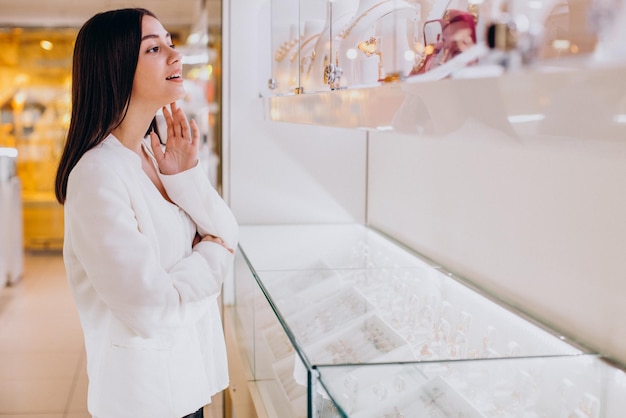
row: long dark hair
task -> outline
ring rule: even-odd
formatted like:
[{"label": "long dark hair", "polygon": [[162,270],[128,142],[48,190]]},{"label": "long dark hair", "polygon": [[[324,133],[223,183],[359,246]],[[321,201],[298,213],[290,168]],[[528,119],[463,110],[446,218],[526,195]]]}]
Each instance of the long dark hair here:
[{"label": "long dark hair", "polygon": [[[55,195],[60,204],[64,204],[66,197],[68,176],[81,157],[89,150],[101,143],[111,131],[124,120],[130,99],[141,43],[142,20],[145,15],[156,17],[152,12],[142,8],[128,8],[109,11],[97,14],[87,21],[78,32],[73,55],[72,80],[72,108],[69,129],[63,151],[56,174]],[[151,125],[157,125],[154,118]]]}]

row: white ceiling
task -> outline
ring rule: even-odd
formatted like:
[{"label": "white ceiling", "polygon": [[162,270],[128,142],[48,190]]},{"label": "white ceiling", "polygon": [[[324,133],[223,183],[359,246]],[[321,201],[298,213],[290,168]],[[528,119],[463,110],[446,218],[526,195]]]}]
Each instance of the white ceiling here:
[{"label": "white ceiling", "polygon": [[0,0],[0,26],[35,26],[39,27],[62,26],[79,27],[88,19],[96,13],[110,9],[126,7],[143,7],[152,11],[165,26],[191,27],[195,25],[200,15],[201,3],[205,1],[209,16],[208,20],[209,26],[220,26],[221,20],[221,0],[68,0]]}]

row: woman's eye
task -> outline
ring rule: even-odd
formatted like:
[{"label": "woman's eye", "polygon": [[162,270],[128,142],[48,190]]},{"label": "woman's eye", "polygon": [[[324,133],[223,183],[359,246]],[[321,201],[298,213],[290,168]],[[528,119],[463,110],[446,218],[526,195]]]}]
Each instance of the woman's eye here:
[{"label": "woman's eye", "polygon": [[170,48],[175,49],[176,49],[176,47],[173,43],[172,45],[171,43]]},{"label": "woman's eye", "polygon": [[158,52],[160,48],[158,46],[154,46],[156,47],[153,47],[147,50],[148,53]]}]

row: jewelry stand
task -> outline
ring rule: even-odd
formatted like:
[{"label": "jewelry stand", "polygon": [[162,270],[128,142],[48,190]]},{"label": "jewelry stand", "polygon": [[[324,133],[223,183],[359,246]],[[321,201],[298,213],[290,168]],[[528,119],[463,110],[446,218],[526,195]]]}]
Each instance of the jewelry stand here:
[{"label": "jewelry stand", "polygon": [[276,92],[280,94],[293,92],[297,82],[296,78],[290,67],[290,58],[294,51],[297,51],[297,46],[303,37],[299,33],[299,25],[293,23],[289,28],[289,34],[288,39],[281,44],[274,53],[273,68],[274,77],[277,81]]},{"label": "jewelry stand", "polygon": [[[336,62],[338,48],[340,39],[337,39],[337,34],[344,25],[353,17],[358,5],[358,0],[336,0],[328,3],[327,20],[314,48],[314,55],[307,83],[312,91],[326,91],[329,87],[325,80],[325,70],[327,64]],[[331,43],[331,34],[333,38]]]},{"label": "jewelry stand", "polygon": [[[347,23],[338,34],[341,42],[338,54],[340,66],[344,67],[344,83],[351,86],[376,84],[387,76],[386,72],[408,74],[413,63],[404,59],[405,51],[412,51],[412,45],[415,39],[419,36],[420,6],[403,0],[361,0],[358,8],[352,20]],[[367,51],[358,45],[368,44]]]},{"label": "jewelry stand", "polygon": [[308,20],[304,22],[304,31],[300,45],[299,54],[295,51],[291,58],[291,64],[300,75],[300,86],[304,92],[308,92],[312,90],[311,87],[310,72],[316,56],[315,47],[324,27],[325,22],[321,20]]}]

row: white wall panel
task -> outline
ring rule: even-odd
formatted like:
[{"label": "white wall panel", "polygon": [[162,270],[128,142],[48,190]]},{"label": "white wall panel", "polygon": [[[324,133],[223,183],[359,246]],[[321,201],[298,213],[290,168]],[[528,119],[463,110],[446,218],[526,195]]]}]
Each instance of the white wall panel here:
[{"label": "white wall panel", "polygon": [[370,138],[368,216],[370,225],[385,232],[551,326],[601,352],[626,362],[626,305],[623,301],[626,287],[626,141],[536,136],[529,138],[477,135],[478,131],[466,127],[449,136],[435,138],[372,133]]},{"label": "white wall panel", "polygon": [[228,153],[225,157],[226,194],[238,220],[242,224],[365,222],[366,164],[366,135],[363,131],[274,123],[264,120],[263,100],[259,96],[266,88],[264,84],[271,74],[268,57],[272,56],[269,50],[270,23],[269,2],[253,2],[238,0],[229,2],[225,20],[229,35],[225,66],[225,139],[228,143]]},{"label": "white wall panel", "polygon": [[365,222],[366,141],[364,132],[344,131],[336,129],[261,122],[255,125],[244,119],[232,129],[231,154],[231,206],[240,222],[244,224],[325,223],[354,222]]}]

